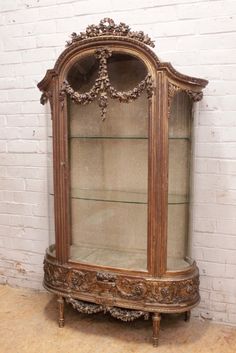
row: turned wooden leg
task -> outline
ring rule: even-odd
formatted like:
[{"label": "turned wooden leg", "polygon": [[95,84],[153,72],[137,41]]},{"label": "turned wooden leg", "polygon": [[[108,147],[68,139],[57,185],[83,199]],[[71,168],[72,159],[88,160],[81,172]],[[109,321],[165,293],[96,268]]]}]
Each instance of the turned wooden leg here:
[{"label": "turned wooden leg", "polygon": [[63,297],[59,295],[57,300],[58,304],[58,324],[60,328],[64,327],[64,299]]},{"label": "turned wooden leg", "polygon": [[154,313],[152,317],[153,327],[153,337],[152,335],[153,342],[153,346],[156,347],[158,346],[159,335],[160,327],[161,314],[159,313]]},{"label": "turned wooden leg", "polygon": [[185,321],[188,322],[190,321],[191,311],[189,310],[190,311],[186,311],[185,314]]}]

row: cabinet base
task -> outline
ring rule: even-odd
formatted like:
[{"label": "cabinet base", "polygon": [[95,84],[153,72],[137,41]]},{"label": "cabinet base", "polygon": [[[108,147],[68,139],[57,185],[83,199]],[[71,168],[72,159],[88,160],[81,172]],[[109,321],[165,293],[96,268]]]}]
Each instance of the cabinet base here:
[{"label": "cabinet base", "polygon": [[190,316],[190,310],[198,304],[199,300],[199,279],[198,270],[195,264],[185,273],[171,277],[155,277],[148,274],[131,274],[125,271],[121,272],[115,271],[110,272],[106,269],[97,271],[95,267],[86,267],[83,265],[70,263],[64,264],[60,264],[53,258],[46,255],[44,266],[44,287],[51,292],[58,296],[59,319],[59,326],[63,328],[64,322],[64,302],[71,304],[78,311],[82,313],[91,314],[101,312],[108,313],[113,317],[128,322],[140,318],[148,319],[152,314],[153,328],[153,342],[154,346],[158,345],[161,315],[161,313],[185,313],[185,318],[187,322]]}]

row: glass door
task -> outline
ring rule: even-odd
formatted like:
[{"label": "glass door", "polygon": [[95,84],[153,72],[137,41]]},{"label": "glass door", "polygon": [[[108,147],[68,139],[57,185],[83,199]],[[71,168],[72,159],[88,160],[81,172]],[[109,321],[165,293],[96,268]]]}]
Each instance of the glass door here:
[{"label": "glass door", "polygon": [[[138,98],[130,103],[122,103],[117,99],[108,98],[108,105],[105,119],[101,117],[97,99],[86,105],[76,104],[68,96],[69,149],[70,165],[70,187],[71,231],[70,260],[82,263],[134,270],[147,270],[147,191],[148,169],[148,101],[146,92],[143,92]],[[132,90],[147,74],[146,66],[134,56],[119,53],[115,53],[108,59],[107,66],[110,82],[115,89],[121,92]],[[68,73],[68,81],[72,88],[80,93],[89,92],[99,74],[99,61],[90,53],[76,62]]]}]

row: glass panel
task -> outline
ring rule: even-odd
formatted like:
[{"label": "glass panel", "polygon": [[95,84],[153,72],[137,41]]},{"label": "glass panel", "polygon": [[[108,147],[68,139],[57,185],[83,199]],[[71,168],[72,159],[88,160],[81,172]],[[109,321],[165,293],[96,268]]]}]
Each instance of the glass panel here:
[{"label": "glass panel", "polygon": [[[112,99],[108,99],[108,107],[105,120],[101,121],[100,110],[97,100],[87,105],[80,105],[73,103],[68,97],[69,131],[69,140],[71,180],[71,226],[72,232],[70,252],[70,258],[75,261],[98,265],[138,270],[145,270],[147,266],[147,184],[148,162],[148,101],[145,93],[136,100],[128,104]],[[108,70],[111,83],[118,90],[127,91],[133,88],[146,77],[147,71],[143,63],[134,57],[121,54],[113,54],[108,61]],[[68,81],[78,92],[84,92],[90,89],[98,75],[98,66],[96,60],[90,56],[79,61],[69,72]]]},{"label": "glass panel", "polygon": [[167,270],[177,270],[189,266],[189,263],[186,258],[187,253],[189,201],[190,191],[190,177],[191,137],[191,102],[187,94],[182,92],[176,95],[172,101],[169,123],[169,174],[168,197],[168,226],[167,261]]},{"label": "glass panel", "polygon": [[49,192],[48,200],[48,204],[49,236],[49,251],[51,255],[56,256],[55,247],[55,233],[54,212],[54,198],[53,171],[53,151],[52,130],[52,121],[49,116],[46,123],[48,123],[47,130],[47,164],[48,194]]}]

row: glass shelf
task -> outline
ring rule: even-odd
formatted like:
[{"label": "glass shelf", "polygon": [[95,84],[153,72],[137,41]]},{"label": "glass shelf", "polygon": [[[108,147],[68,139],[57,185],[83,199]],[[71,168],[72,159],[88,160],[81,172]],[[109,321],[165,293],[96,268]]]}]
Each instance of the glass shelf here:
[{"label": "glass shelf", "polygon": [[169,136],[168,139],[171,140],[185,140],[190,141],[190,138],[185,136],[175,136],[177,137],[173,136]]},{"label": "glass shelf", "polygon": [[[117,202],[126,203],[147,204],[147,194],[143,192],[133,192],[114,190],[100,190],[78,189],[71,189],[71,197],[74,199],[89,200],[94,201]],[[168,204],[171,205],[181,204],[185,204],[190,203],[186,195],[168,195]]]},{"label": "glass shelf", "polygon": [[74,139],[72,138],[85,139],[113,139],[136,140],[147,140],[148,138],[149,137],[137,136],[138,137],[134,136],[71,136],[68,138]]},{"label": "glass shelf", "polygon": [[100,190],[78,189],[72,189],[71,192],[71,197],[75,199],[88,200],[96,201],[115,202],[130,203],[143,204],[147,204],[147,194],[143,192],[131,192],[115,190]]},{"label": "glass shelf", "polygon": [[168,197],[168,205],[174,205],[183,204],[187,204],[189,203],[189,199],[188,199],[187,195],[181,195],[169,194]]},{"label": "glass shelf", "polygon": [[[146,263],[146,250],[135,250],[135,249],[128,251],[125,249],[116,250],[118,249],[104,248],[98,247],[87,244],[81,244],[79,245],[72,245],[70,249],[71,259],[73,261],[85,263],[89,264],[93,264],[112,267],[114,266],[120,268],[131,268],[135,270],[141,270],[145,269]],[[171,269],[180,270],[186,268],[190,266],[189,262],[181,258],[168,258],[168,264]]]},{"label": "glass shelf", "polygon": [[[147,140],[148,138],[149,137],[141,136],[78,136],[72,135],[68,137],[70,138],[68,139],[76,139],[74,138],[83,139],[113,139],[136,140]],[[189,137],[169,137],[170,140],[190,140]]]}]

